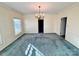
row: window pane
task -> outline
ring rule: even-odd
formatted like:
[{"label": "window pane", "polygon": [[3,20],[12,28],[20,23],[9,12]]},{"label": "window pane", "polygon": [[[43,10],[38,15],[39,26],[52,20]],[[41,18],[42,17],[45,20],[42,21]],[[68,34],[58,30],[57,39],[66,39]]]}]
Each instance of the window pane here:
[{"label": "window pane", "polygon": [[0,44],[2,44],[2,39],[0,34]]},{"label": "window pane", "polygon": [[21,31],[21,20],[19,19],[14,19],[14,25],[15,31],[15,35],[19,34]]}]

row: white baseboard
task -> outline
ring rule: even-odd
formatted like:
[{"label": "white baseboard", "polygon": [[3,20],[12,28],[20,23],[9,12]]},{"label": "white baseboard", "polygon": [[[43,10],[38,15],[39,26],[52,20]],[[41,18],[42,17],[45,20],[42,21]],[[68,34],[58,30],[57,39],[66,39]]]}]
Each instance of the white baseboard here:
[{"label": "white baseboard", "polygon": [[15,40],[16,40],[20,37],[26,33],[22,33],[21,35],[17,36]]}]

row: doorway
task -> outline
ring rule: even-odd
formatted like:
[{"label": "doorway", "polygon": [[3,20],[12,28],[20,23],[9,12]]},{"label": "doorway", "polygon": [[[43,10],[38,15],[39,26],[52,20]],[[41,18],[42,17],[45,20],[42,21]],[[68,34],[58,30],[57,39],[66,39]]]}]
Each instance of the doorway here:
[{"label": "doorway", "polygon": [[44,33],[44,20],[42,19],[38,19],[38,33]]},{"label": "doorway", "polygon": [[64,38],[65,39],[66,30],[67,18],[68,17],[62,17],[61,20],[61,25],[60,32],[60,36]]}]

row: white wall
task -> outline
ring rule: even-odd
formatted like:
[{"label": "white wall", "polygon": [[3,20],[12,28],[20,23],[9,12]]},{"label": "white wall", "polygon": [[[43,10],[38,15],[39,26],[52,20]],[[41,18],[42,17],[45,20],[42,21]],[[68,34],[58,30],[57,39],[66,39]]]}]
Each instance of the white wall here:
[{"label": "white wall", "polygon": [[[13,10],[8,8],[8,7],[1,5],[0,6],[0,32],[2,44],[0,44],[0,51],[14,41],[15,41],[18,36],[24,33],[23,30],[23,29],[22,27],[22,31],[19,35],[15,36],[13,22],[13,18],[16,17],[20,18],[22,21],[23,22],[23,19],[22,14]],[[23,28],[23,24],[22,25]]]},{"label": "white wall", "polygon": [[36,17],[35,16],[30,14],[28,15],[26,15],[25,18],[24,22],[25,32],[28,33],[37,33],[38,31],[38,20],[34,18]]},{"label": "white wall", "polygon": [[54,29],[55,27],[54,22],[55,24],[55,15],[51,14],[47,14],[45,15],[44,24],[44,32],[47,33],[55,33]]},{"label": "white wall", "polygon": [[66,40],[73,44],[74,45],[79,48],[79,3],[77,3],[69,7],[63,11],[57,14],[56,20],[55,23],[56,21],[55,26],[55,32],[59,34],[60,36],[60,28],[61,18],[67,16],[67,22],[66,35]]},{"label": "white wall", "polygon": [[[30,15],[25,15],[24,25],[25,23],[24,27],[25,25],[25,32],[28,33],[38,33],[38,19],[35,18],[35,14],[28,14]],[[54,15],[50,14],[45,14],[44,23],[44,33],[54,33],[54,22],[55,18],[54,20]]]}]

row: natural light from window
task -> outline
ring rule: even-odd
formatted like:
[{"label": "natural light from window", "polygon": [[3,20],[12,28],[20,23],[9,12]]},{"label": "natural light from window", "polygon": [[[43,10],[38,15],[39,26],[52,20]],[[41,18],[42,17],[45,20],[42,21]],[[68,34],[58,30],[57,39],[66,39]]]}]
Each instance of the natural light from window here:
[{"label": "natural light from window", "polygon": [[15,35],[19,34],[21,31],[21,20],[18,18],[14,18],[13,21],[14,23]]},{"label": "natural light from window", "polygon": [[1,33],[0,35],[0,44],[2,44]]}]

